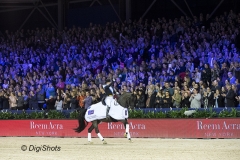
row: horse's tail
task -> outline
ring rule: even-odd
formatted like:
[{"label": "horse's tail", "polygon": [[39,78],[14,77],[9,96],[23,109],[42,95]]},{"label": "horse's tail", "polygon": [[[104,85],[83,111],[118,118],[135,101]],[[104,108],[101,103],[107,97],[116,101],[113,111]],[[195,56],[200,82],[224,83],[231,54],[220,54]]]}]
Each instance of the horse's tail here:
[{"label": "horse's tail", "polygon": [[85,110],[81,110],[79,114],[78,120],[79,126],[73,130],[75,130],[75,132],[80,133],[81,132],[87,127],[88,123],[85,119],[85,114],[87,110],[88,109],[83,109]]}]

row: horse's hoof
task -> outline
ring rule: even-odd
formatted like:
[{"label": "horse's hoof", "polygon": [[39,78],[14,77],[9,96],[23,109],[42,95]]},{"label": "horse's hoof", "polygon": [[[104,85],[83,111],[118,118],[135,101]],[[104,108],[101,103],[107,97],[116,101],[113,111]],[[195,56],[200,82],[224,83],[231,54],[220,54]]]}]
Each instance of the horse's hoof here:
[{"label": "horse's hoof", "polygon": [[105,141],[103,141],[103,144],[107,144],[107,142]]},{"label": "horse's hoof", "polygon": [[124,134],[124,138],[127,138],[127,134],[125,132]]},{"label": "horse's hoof", "polygon": [[133,143],[133,142],[130,138],[129,143]]},{"label": "horse's hoof", "polygon": [[84,144],[85,145],[92,145],[94,143],[89,141],[88,143]]},{"label": "horse's hoof", "polygon": [[92,145],[94,143],[92,142],[88,142],[89,145]]}]

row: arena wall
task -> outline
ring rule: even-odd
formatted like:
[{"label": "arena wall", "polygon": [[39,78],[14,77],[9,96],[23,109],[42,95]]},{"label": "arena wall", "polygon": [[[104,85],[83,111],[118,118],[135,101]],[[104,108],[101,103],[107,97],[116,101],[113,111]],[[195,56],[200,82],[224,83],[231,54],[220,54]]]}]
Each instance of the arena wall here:
[{"label": "arena wall", "polygon": [[[233,119],[129,119],[130,127],[130,132],[132,137],[137,138],[240,138],[240,119]],[[76,128],[78,124],[78,120],[0,120],[0,136],[19,136],[48,137],[87,137],[87,129],[92,124],[88,124],[87,128],[83,132],[79,134],[74,132],[73,128]],[[123,124],[119,123],[103,123],[99,124],[100,133],[105,137],[123,137],[124,132],[125,130]],[[91,136],[97,137],[94,130]]]}]

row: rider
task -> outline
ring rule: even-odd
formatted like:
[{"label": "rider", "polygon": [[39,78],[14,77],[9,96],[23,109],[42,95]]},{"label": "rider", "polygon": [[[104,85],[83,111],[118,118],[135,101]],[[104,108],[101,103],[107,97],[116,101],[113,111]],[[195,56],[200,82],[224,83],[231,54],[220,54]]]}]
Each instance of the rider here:
[{"label": "rider", "polygon": [[107,105],[106,118],[109,119],[110,117],[108,114],[111,106],[111,102],[114,100],[113,96],[114,92],[113,87],[112,87],[114,79],[113,80],[112,82],[110,79],[107,79],[106,81],[106,85],[103,85],[103,88],[105,92],[105,95],[102,100],[103,105]]}]

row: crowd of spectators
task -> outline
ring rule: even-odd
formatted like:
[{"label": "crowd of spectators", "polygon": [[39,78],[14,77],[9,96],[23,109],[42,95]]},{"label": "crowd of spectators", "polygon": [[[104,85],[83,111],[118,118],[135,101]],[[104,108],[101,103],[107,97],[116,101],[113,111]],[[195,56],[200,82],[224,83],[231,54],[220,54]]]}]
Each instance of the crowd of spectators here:
[{"label": "crowd of spectators", "polygon": [[235,38],[239,35],[240,21],[240,14],[230,11],[210,19],[202,14],[195,18],[183,17],[173,19],[159,18],[155,20],[142,19],[120,23],[108,23],[104,26],[90,24],[88,28],[74,27],[59,31],[49,28],[37,28],[33,30],[19,30],[15,32],[5,31],[0,40],[0,109],[58,109],[56,110],[86,108],[92,104],[101,101],[104,91],[102,87],[107,79],[116,79],[113,88],[118,95],[124,92],[131,92],[137,96],[136,107],[141,108],[147,107],[152,108],[189,107],[193,108],[208,107],[238,107],[240,95],[240,55],[235,43]]}]

